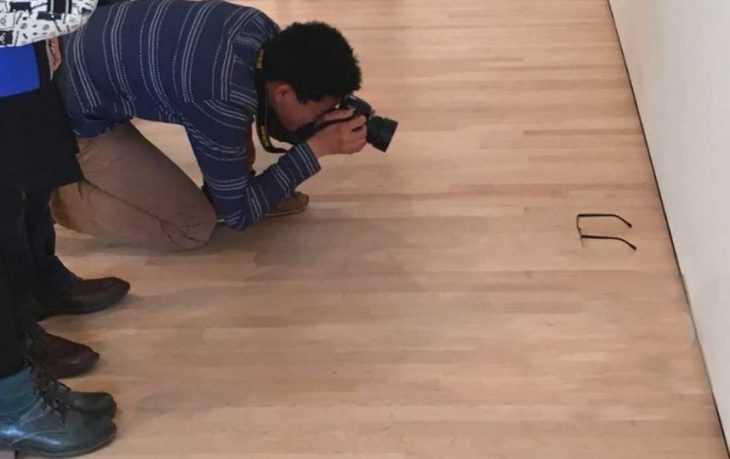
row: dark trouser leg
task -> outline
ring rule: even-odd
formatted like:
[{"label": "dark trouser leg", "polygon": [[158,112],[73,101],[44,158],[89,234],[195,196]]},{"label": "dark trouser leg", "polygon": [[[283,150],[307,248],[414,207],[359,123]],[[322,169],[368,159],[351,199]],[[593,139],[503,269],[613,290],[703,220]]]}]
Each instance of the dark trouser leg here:
[{"label": "dark trouser leg", "polygon": [[33,313],[36,301],[32,291],[35,277],[31,252],[24,217],[26,205],[23,192],[17,191],[0,190],[0,198],[8,203],[0,207],[5,209],[0,217],[3,236],[0,240],[0,256],[6,263],[8,281],[15,317],[15,331],[29,357],[54,376],[67,377],[84,373],[96,363],[100,356],[88,347],[45,333],[36,320]]},{"label": "dark trouser leg", "polygon": [[24,355],[20,334],[17,329],[16,318],[16,305],[11,296],[9,291],[5,266],[0,261],[0,378],[6,377],[19,371],[22,367],[24,363]]},{"label": "dark trouser leg", "polygon": [[57,297],[71,290],[77,281],[77,277],[65,267],[55,253],[56,237],[54,226],[49,206],[51,190],[26,191],[25,226],[34,275],[33,291],[37,299],[42,300],[48,298]]},{"label": "dark trouser leg", "polygon": [[13,190],[0,190],[0,378],[13,374],[19,371],[23,365],[25,357],[22,340],[29,318],[25,314],[24,323],[20,323],[21,311],[17,292],[9,290],[13,281],[9,274],[12,272],[13,262],[7,255],[5,248],[12,244],[19,227],[22,215],[23,202],[21,193]]},{"label": "dark trouser leg", "polygon": [[0,240],[0,255],[6,262],[6,272],[11,296],[17,307],[16,313],[19,321],[19,329],[24,336],[39,327],[33,316],[32,309],[36,301],[33,290],[35,276],[33,267],[33,263],[25,227],[24,218],[26,203],[24,191],[1,189],[0,193],[6,202],[2,223],[3,227],[3,236]]}]

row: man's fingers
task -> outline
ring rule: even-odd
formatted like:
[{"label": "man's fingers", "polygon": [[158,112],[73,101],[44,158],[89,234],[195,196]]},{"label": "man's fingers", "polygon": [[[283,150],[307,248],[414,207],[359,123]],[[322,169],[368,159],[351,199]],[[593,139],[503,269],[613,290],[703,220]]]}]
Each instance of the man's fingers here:
[{"label": "man's fingers", "polygon": [[355,130],[365,125],[367,120],[365,116],[361,115],[346,123],[346,125],[347,129],[351,130]]},{"label": "man's fingers", "polygon": [[320,122],[331,121],[341,119],[345,119],[350,117],[354,114],[354,109],[348,109],[344,110],[338,110],[332,111],[327,113],[322,117]]},{"label": "man's fingers", "polygon": [[366,139],[364,138],[354,138],[349,141],[344,148],[345,152],[350,154],[355,153],[360,151],[364,148],[367,143]]},{"label": "man's fingers", "polygon": [[343,138],[343,145],[348,148],[353,148],[353,146],[362,145],[366,144],[366,129],[362,129],[353,131],[349,129],[345,131],[345,135]]}]

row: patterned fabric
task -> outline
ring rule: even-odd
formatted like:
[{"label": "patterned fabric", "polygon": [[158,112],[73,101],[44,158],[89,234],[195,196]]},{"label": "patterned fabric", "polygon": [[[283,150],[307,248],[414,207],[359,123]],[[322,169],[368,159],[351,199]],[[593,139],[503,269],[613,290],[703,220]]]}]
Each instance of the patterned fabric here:
[{"label": "patterned fabric", "polygon": [[178,124],[184,126],[218,213],[232,228],[243,229],[259,220],[285,198],[291,195],[297,186],[320,170],[317,158],[305,142],[295,146],[276,163],[257,177],[251,177],[247,147],[258,102],[255,83],[255,59],[262,45],[279,31],[278,26],[261,11],[220,1],[145,0],[117,3],[99,9],[84,28],[69,37],[65,42],[64,90],[73,127],[80,137],[94,137],[133,117]]},{"label": "patterned fabric", "polygon": [[0,47],[19,46],[30,44],[73,32],[86,22],[96,7],[98,0],[0,0]]}]

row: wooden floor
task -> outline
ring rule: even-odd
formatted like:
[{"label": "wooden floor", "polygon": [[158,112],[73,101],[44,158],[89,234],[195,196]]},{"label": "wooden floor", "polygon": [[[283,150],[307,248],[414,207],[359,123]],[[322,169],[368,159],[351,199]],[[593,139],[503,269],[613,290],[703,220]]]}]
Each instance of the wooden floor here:
[{"label": "wooden floor", "polygon": [[[402,124],[390,152],[384,155],[371,149],[353,158],[326,158],[321,173],[302,188],[312,196],[311,209],[301,216],[264,223],[242,234],[222,229],[207,248],[186,254],[156,254],[61,231],[58,246],[65,261],[82,276],[117,274],[133,282],[133,295],[116,309],[93,316],[50,320],[50,329],[92,345],[104,355],[96,373],[69,383],[80,389],[111,389],[120,403],[118,440],[96,457],[123,458],[372,459],[506,459],[725,458],[726,454],[687,308],[607,1],[601,0],[260,0],[251,2],[281,23],[318,18],[339,26],[355,46],[364,68],[365,86],[361,95]],[[631,231],[612,221],[587,223],[585,228],[625,236],[640,247],[637,252],[611,241],[579,242],[574,219],[577,212],[617,211],[635,224]],[[192,174],[198,173],[181,129],[141,122],[140,127]],[[259,167],[275,158],[262,152]]]}]

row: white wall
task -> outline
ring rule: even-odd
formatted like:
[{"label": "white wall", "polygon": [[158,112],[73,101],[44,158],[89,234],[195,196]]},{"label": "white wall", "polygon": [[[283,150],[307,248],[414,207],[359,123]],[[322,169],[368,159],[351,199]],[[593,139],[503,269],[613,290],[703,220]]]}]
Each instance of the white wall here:
[{"label": "white wall", "polygon": [[730,439],[730,0],[610,0],[635,91],[679,259],[688,289],[692,311],[726,434]]}]

